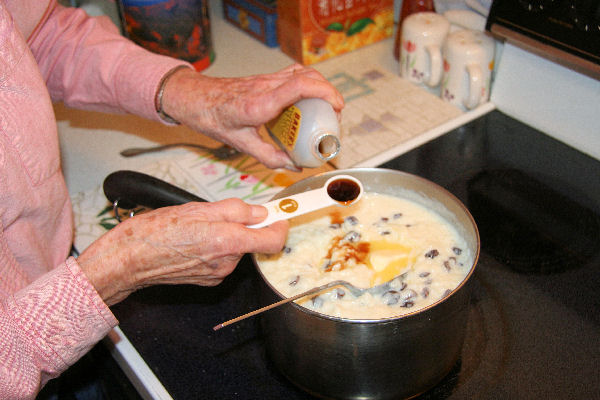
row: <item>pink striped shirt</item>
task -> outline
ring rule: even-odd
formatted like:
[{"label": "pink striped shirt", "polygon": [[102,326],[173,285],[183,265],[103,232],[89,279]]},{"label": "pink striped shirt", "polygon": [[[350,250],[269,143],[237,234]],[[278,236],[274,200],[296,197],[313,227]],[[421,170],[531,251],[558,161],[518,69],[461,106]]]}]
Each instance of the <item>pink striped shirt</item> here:
[{"label": "pink striped shirt", "polygon": [[128,112],[159,121],[154,105],[154,98],[161,76],[183,62],[147,52],[124,39],[107,17],[90,18],[81,10],[62,7],[53,0],[0,0],[0,399],[33,398],[48,380],[59,375],[75,362],[116,325],[117,321],[73,258],[68,258],[73,233],[71,205],[61,170],[56,123],[51,101],[63,101],[69,106],[107,112]]}]

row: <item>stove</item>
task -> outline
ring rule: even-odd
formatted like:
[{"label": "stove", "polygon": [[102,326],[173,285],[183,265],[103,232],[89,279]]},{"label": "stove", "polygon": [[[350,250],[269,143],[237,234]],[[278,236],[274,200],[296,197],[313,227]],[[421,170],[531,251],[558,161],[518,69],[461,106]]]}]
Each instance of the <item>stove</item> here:
[{"label": "stove", "polygon": [[[469,310],[468,329],[461,356],[452,370],[439,384],[418,398],[425,399],[487,399],[526,398],[578,399],[597,398],[600,391],[600,235],[600,165],[599,161],[496,110],[388,162],[380,166],[416,174],[439,184],[457,196],[471,211],[481,231],[482,252],[472,281],[474,288]],[[258,300],[258,276],[249,257],[245,256],[235,271],[218,287],[161,286],[142,289],[112,308],[124,333],[174,399],[308,399],[312,398],[279,374],[267,357],[258,318],[251,318],[215,332],[211,328],[221,322],[263,306]]]},{"label": "stove", "polygon": [[596,79],[600,79],[600,3],[596,0],[495,0],[491,7],[485,28],[493,34],[541,56]]}]

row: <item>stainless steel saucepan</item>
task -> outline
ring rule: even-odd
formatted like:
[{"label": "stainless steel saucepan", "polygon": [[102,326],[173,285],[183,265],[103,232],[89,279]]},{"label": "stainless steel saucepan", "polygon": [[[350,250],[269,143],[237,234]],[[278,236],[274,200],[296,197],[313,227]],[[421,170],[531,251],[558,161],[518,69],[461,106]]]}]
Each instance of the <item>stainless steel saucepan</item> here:
[{"label": "stainless steel saucepan", "polygon": [[[269,356],[280,371],[297,386],[319,397],[341,399],[400,399],[413,397],[426,391],[441,381],[457,363],[461,350],[466,328],[471,289],[469,284],[478,258],[480,245],[478,230],[472,217],[462,203],[446,190],[430,181],[413,175],[393,170],[371,168],[334,171],[305,179],[287,188],[275,196],[277,198],[318,187],[334,174],[352,175],[361,181],[366,192],[376,192],[405,197],[434,210],[452,224],[465,239],[473,258],[467,277],[450,295],[428,307],[400,317],[375,320],[353,320],[331,317],[312,311],[294,303],[289,303],[261,315],[261,322]],[[269,304],[282,299],[282,295],[263,278],[263,303]]]}]

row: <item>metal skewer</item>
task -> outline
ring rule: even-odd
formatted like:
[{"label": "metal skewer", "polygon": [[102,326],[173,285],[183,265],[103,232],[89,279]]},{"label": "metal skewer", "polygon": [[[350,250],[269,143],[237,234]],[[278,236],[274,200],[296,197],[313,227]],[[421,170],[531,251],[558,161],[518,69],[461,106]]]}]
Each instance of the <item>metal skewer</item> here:
[{"label": "metal skewer", "polygon": [[346,286],[346,282],[342,281],[334,281],[321,286],[316,287],[304,292],[269,305],[232,319],[217,325],[213,327],[214,331],[218,330],[224,327],[240,321],[258,314],[271,309],[296,300],[309,295],[314,294],[327,289],[337,286]]}]

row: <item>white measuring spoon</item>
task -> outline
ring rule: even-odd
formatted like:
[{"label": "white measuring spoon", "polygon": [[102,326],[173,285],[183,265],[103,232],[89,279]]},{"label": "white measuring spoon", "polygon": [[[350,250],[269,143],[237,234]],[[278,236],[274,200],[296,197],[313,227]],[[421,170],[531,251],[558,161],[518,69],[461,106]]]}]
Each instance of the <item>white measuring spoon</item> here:
[{"label": "white measuring spoon", "polygon": [[349,206],[359,200],[363,193],[363,187],[360,181],[354,177],[349,175],[336,175],[326,181],[323,187],[299,193],[262,204],[268,209],[268,214],[265,220],[257,224],[247,226],[250,228],[261,228],[269,225],[277,221],[291,218],[333,205]]}]

